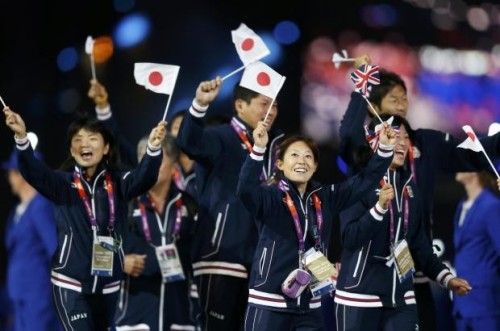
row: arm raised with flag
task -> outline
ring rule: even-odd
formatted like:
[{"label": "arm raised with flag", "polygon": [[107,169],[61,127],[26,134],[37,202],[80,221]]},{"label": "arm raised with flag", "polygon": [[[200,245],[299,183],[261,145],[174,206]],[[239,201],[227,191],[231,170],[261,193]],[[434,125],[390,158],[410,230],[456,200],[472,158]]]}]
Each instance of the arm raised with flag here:
[{"label": "arm raised with flag", "polygon": [[215,99],[219,92],[222,84],[222,80],[220,76],[215,77],[217,78],[208,81],[204,81],[200,83],[196,91],[196,96],[193,103],[193,106],[199,106],[196,108],[205,108]]}]

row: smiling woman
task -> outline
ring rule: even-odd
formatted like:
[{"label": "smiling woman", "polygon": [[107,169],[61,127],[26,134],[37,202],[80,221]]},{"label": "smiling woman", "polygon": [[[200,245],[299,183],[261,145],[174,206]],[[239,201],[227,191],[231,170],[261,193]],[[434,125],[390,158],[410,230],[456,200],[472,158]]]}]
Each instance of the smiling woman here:
[{"label": "smiling woman", "polygon": [[267,126],[264,122],[259,122],[253,133],[254,145],[240,172],[237,194],[259,225],[259,241],[253,263],[247,309],[245,330],[297,330],[302,327],[311,330],[323,330],[323,315],[321,309],[321,297],[333,291],[335,287],[337,272],[325,256],[329,243],[335,217],[343,209],[353,204],[375,187],[390,163],[396,138],[392,128],[386,124],[381,131],[376,154],[362,173],[339,184],[320,184],[311,179],[317,168],[319,156],[318,148],[312,139],[298,135],[287,138],[280,144],[277,164],[281,173],[278,180],[268,186],[261,185],[259,181],[262,169],[263,157],[269,140]]},{"label": "smiling woman", "polygon": [[26,132],[26,126],[21,116],[6,107],[4,111],[7,126],[14,132],[18,157],[19,171],[29,184],[54,203],[57,227],[58,247],[52,260],[51,280],[59,317],[65,329],[80,330],[104,330],[112,326],[118,292],[123,274],[123,253],[122,244],[127,222],[128,202],[134,197],[144,193],[155,184],[162,159],[161,144],[166,134],[165,122],[161,122],[150,133],[146,154],[136,168],[129,172],[119,170],[119,157],[112,134],[97,120],[83,117],[73,122],[68,129],[68,137],[69,155],[60,170],[54,171],[35,156]]}]

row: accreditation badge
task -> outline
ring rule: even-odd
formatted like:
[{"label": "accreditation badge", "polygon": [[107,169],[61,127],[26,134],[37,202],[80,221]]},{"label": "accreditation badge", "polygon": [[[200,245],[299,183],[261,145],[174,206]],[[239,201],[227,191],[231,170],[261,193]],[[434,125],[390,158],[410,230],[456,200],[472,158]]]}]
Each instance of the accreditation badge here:
[{"label": "accreditation badge", "polygon": [[185,277],[176,245],[173,243],[165,245],[156,247],[156,254],[162,275],[163,281],[165,283],[173,282],[183,280],[185,279]]},{"label": "accreditation badge", "polygon": [[411,277],[415,270],[414,263],[409,248],[407,241],[404,239],[392,245],[391,250],[394,258],[396,270],[399,278],[400,282],[403,282],[406,278]]},{"label": "accreditation badge", "polygon": [[113,267],[114,249],[108,249],[107,247],[114,247],[114,239],[109,236],[98,236],[94,238],[93,245],[92,258],[91,275],[107,277],[111,277],[113,273]]},{"label": "accreditation badge", "polygon": [[338,273],[334,266],[321,252],[311,248],[304,255],[304,263],[308,271],[319,281],[323,281],[330,278],[334,277],[336,278]]},{"label": "accreditation badge", "polygon": [[312,248],[304,254],[304,263],[308,271],[314,276],[313,279],[309,285],[309,289],[314,297],[320,297],[331,292],[331,291],[335,290],[337,275],[338,273],[333,264],[323,255],[321,251]]}]

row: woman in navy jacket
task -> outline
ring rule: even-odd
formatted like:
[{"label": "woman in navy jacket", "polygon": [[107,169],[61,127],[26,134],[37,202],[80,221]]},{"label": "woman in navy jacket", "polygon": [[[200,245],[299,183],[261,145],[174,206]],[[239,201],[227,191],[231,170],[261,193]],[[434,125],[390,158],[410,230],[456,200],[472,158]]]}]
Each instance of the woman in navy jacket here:
[{"label": "woman in navy jacket", "polygon": [[85,118],[73,122],[68,129],[68,143],[71,155],[62,167],[62,171],[54,171],[41,161],[35,158],[26,133],[26,127],[21,117],[6,107],[4,111],[7,126],[15,133],[16,146],[19,153],[19,169],[24,178],[43,195],[55,204],[58,239],[58,247],[53,259],[51,277],[55,302],[61,321],[66,329],[82,331],[106,330],[112,326],[118,291],[123,274],[123,252],[121,244],[125,230],[129,200],[147,191],[156,181],[162,157],[161,143],[166,135],[165,123],[161,122],[150,133],[147,155],[133,172],[122,172],[117,169],[117,156],[112,135],[97,121]]},{"label": "woman in navy jacket", "polygon": [[[261,122],[253,132],[254,144],[252,152],[247,158],[240,173],[238,189],[238,196],[255,218],[260,229],[259,240],[251,271],[250,288],[245,324],[245,330],[299,330],[307,326],[307,330],[323,330],[323,325],[321,309],[321,296],[334,288],[335,271],[329,272],[326,278],[318,278],[308,259],[315,256],[314,262],[322,261],[321,269],[333,268],[324,255],[328,246],[333,217],[341,210],[354,203],[377,185],[390,161],[393,153],[394,132],[388,125],[381,135],[382,144],[365,171],[340,184],[321,185],[310,180],[317,168],[318,150],[314,142],[308,138],[297,136],[290,137],[281,144],[277,163],[278,169],[282,172],[281,181],[267,186],[260,186],[259,177],[262,166],[262,156],[269,141],[265,123]],[[296,285],[300,283],[300,290]]]},{"label": "woman in navy jacket", "polygon": [[[337,330],[363,331],[388,330],[418,330],[418,321],[413,279],[416,265],[427,276],[435,280],[441,285],[462,295],[467,294],[471,288],[466,280],[454,277],[446,266],[440,262],[433,252],[432,245],[424,227],[421,196],[417,186],[412,181],[412,174],[404,166],[410,144],[411,129],[407,121],[399,116],[394,116],[393,125],[399,128],[398,140],[395,147],[393,160],[380,186],[370,192],[362,200],[340,214],[342,245],[341,266],[335,295],[337,323]],[[367,153],[359,151],[358,158],[361,163]],[[371,129],[375,126],[377,119],[371,121]],[[391,115],[381,115],[383,120]],[[372,152],[367,145],[366,150]]]}]

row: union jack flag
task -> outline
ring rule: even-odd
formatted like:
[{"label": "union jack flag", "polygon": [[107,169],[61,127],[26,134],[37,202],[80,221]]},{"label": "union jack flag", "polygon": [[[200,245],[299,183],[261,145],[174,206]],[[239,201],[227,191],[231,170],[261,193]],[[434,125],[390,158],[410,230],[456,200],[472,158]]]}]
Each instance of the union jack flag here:
[{"label": "union jack flag", "polygon": [[356,70],[351,74],[351,79],[354,83],[357,91],[364,96],[369,97],[369,91],[373,85],[377,85],[380,84],[379,71],[379,66],[363,65]]}]

